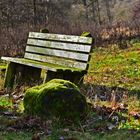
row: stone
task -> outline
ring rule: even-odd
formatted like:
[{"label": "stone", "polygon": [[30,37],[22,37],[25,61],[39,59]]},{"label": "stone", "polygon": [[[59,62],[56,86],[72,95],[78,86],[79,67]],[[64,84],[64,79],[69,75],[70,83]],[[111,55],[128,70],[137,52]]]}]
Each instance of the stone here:
[{"label": "stone", "polygon": [[87,111],[87,104],[85,96],[81,94],[79,89],[76,85],[69,81],[60,79],[54,79],[52,80],[39,86],[37,86],[30,88],[26,91],[24,99],[24,103],[25,113],[33,115],[39,115],[47,117],[50,116],[58,117],[61,119],[68,119],[75,120],[80,119],[86,115]]}]

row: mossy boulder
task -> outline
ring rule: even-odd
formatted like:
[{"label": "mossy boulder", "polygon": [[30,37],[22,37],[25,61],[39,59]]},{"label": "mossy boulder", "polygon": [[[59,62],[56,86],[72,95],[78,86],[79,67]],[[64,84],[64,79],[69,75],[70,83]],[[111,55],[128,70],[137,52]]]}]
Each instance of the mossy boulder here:
[{"label": "mossy boulder", "polygon": [[54,79],[52,80],[39,86],[36,86],[31,88],[26,91],[24,99],[24,103],[25,113],[35,115],[39,115],[48,117],[49,116],[53,116],[58,117],[64,119],[64,118],[69,119],[79,119],[85,115],[87,111],[87,105],[86,101],[85,96],[81,94],[79,88],[74,84],[68,81],[60,79]]}]

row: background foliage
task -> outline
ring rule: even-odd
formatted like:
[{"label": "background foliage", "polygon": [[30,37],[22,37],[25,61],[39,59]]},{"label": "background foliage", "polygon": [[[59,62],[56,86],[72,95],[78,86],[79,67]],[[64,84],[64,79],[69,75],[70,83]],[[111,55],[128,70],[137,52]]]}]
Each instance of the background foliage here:
[{"label": "background foliage", "polygon": [[55,33],[59,33],[79,35],[84,31],[90,31],[96,40],[96,46],[107,46],[105,45],[121,42],[120,44],[122,45],[122,40],[125,40],[124,46],[126,47],[130,44],[129,41],[133,38],[139,38],[140,32],[139,22],[140,13],[139,15],[140,7],[140,1],[138,0],[132,1],[134,0],[66,0],[21,0],[1,0],[0,3],[0,56],[3,55],[19,56],[23,55],[25,44],[26,46],[26,39],[29,31],[38,31],[42,28],[48,28],[50,32]]}]

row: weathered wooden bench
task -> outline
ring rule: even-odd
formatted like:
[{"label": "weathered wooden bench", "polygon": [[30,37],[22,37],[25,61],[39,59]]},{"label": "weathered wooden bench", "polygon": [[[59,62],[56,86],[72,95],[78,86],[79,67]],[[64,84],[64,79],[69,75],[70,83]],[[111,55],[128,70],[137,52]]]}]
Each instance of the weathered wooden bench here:
[{"label": "weathered wooden bench", "polygon": [[48,72],[47,73],[44,79],[44,82],[54,78],[59,78],[72,81],[73,82],[78,84],[78,82],[83,80],[83,76],[87,73],[88,67],[88,62],[89,62],[92,43],[93,41],[91,37],[76,36],[68,35],[54,34],[46,33],[30,32],[28,37],[27,44],[25,51],[24,58],[2,57],[0,58],[3,60],[9,61],[5,77],[5,87],[13,87],[14,81],[18,79],[19,82],[31,82],[37,80],[39,80],[41,75],[41,70],[43,69]]}]

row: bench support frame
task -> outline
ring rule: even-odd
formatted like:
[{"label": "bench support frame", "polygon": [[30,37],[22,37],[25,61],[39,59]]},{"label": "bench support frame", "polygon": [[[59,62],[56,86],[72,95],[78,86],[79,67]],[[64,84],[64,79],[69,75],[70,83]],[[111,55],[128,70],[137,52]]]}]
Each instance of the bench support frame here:
[{"label": "bench support frame", "polygon": [[78,84],[78,85],[83,83],[84,75],[87,73],[83,72],[79,72],[75,71],[73,72],[69,70],[65,71],[59,70],[61,71],[55,72],[51,71],[47,71],[44,79],[44,83],[49,81],[55,78],[60,79],[68,80],[76,84]]},{"label": "bench support frame", "polygon": [[15,84],[19,84],[20,82],[21,86],[24,82],[24,84],[26,83],[28,84],[32,82],[39,81],[40,79],[41,73],[41,69],[35,67],[31,67],[26,65],[19,64],[12,62],[11,61],[8,65],[6,72],[5,77],[4,87],[13,88],[14,83]]}]

